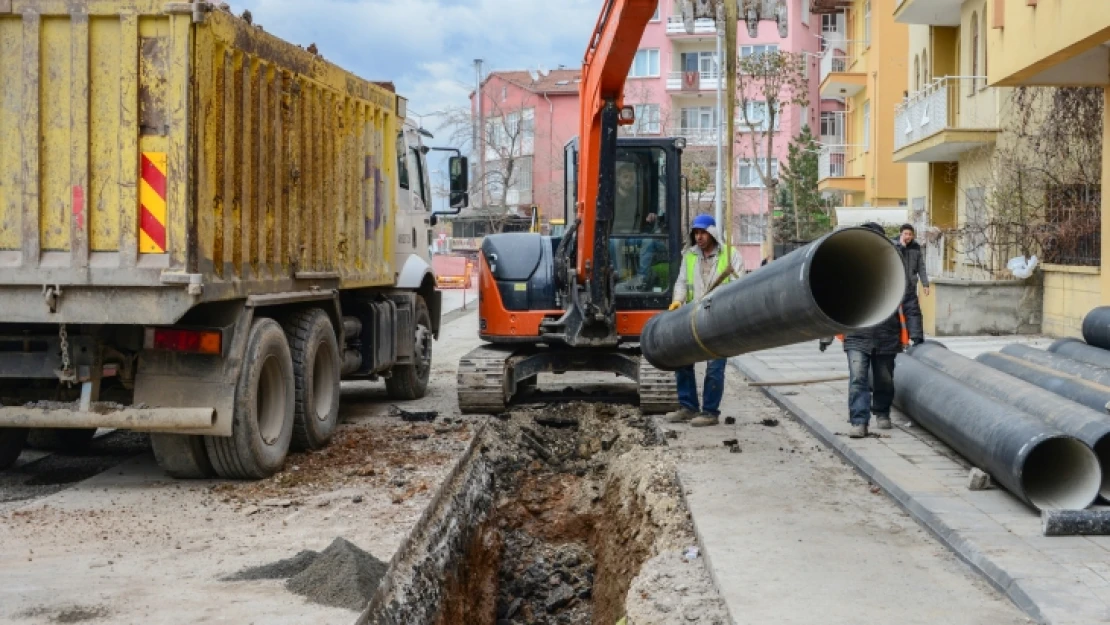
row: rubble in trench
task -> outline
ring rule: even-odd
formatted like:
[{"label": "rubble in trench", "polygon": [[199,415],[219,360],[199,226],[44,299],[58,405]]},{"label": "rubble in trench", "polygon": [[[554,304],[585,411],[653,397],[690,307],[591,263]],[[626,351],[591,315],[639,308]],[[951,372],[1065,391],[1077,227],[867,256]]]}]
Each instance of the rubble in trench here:
[{"label": "rubble in trench", "polygon": [[495,493],[491,512],[471,537],[462,560],[448,579],[445,601],[437,620],[438,625],[612,624],[627,616],[627,624],[727,623],[726,611],[696,550],[692,525],[676,481],[674,466],[651,425],[636,408],[598,404],[561,404],[543,408],[514,411],[491,422],[482,450],[493,463]]}]

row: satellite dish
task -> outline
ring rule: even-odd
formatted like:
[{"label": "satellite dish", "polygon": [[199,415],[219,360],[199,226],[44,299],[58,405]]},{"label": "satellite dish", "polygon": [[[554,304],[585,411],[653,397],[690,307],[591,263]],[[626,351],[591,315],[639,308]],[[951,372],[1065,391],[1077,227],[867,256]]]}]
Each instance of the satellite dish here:
[{"label": "satellite dish", "polygon": [[550,74],[550,70],[548,70],[545,66],[541,64],[538,68],[539,73],[543,76],[546,77]]},{"label": "satellite dish", "polygon": [[532,82],[538,82],[539,77],[538,73],[534,70],[529,68],[528,72]]}]

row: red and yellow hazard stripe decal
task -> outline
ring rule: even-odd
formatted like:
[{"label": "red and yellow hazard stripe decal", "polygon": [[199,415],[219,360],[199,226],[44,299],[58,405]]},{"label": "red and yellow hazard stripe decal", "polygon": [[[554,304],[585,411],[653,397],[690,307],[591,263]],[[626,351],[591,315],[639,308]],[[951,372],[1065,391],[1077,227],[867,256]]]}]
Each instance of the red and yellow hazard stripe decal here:
[{"label": "red and yellow hazard stripe decal", "polygon": [[141,164],[140,189],[139,252],[147,254],[161,254],[166,252],[167,241],[166,232],[167,208],[166,196],[167,174],[167,153],[147,152],[142,154]]}]

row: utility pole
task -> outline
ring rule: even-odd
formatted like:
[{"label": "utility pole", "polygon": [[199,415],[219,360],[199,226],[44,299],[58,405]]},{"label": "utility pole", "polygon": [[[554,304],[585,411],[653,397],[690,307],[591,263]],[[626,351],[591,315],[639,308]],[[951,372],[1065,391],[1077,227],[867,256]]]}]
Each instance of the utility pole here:
[{"label": "utility pole", "polygon": [[716,160],[714,206],[716,223],[724,227],[722,202],[723,182],[722,170],[723,166],[723,142],[724,138],[723,117],[723,89],[724,69],[722,65],[722,39],[724,35],[723,26],[723,12],[718,5],[716,25],[716,51],[715,66],[717,73],[716,98]]},{"label": "utility pole", "polygon": [[485,146],[484,117],[484,98],[482,92],[482,73],[483,59],[474,59],[476,74],[475,92],[476,104],[475,109],[477,117],[474,121],[474,148],[476,152],[475,159],[478,170],[477,180],[480,187],[480,205],[482,209],[486,209],[485,160],[486,151]]},{"label": "utility pole", "polygon": [[724,182],[726,195],[724,225],[725,245],[732,245],[733,190],[733,181],[735,137],[735,110],[737,91],[738,48],[737,50],[738,9],[736,0],[724,0],[724,4],[725,64],[727,79],[724,113],[726,117],[726,132]]}]

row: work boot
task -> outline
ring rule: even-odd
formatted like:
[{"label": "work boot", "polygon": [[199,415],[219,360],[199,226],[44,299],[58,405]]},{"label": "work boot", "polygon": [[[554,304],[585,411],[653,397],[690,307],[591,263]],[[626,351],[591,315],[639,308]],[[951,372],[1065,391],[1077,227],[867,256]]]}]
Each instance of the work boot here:
[{"label": "work boot", "polygon": [[857,439],[866,438],[868,434],[868,428],[867,424],[852,424],[850,430],[849,434],[850,438]]},{"label": "work boot", "polygon": [[680,409],[667,415],[666,420],[669,423],[685,423],[691,421],[696,416],[694,411],[686,407],[681,407]]},{"label": "work boot", "polygon": [[714,426],[719,424],[719,417],[708,413],[703,412],[698,414],[695,418],[690,421],[690,425],[694,427],[699,427]]},{"label": "work boot", "polygon": [[889,415],[876,415],[876,425],[877,429],[884,430],[888,430],[892,429],[892,423]]}]

